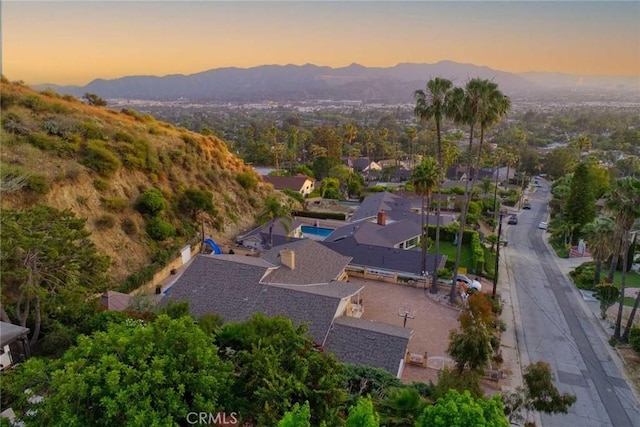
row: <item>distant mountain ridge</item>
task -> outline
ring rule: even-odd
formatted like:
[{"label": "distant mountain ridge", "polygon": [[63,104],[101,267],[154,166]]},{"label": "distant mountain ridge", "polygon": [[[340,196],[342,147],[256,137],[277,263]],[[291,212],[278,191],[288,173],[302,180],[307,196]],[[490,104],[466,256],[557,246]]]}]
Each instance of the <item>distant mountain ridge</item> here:
[{"label": "distant mountain ridge", "polygon": [[[38,89],[50,88],[59,92],[80,96],[86,92],[95,93],[102,97],[110,99],[116,98],[146,100],[172,100],[183,98],[193,101],[251,102],[268,100],[281,101],[297,101],[319,99],[406,102],[412,102],[413,91],[424,86],[426,81],[437,76],[450,79],[457,84],[462,84],[470,78],[477,77],[496,81],[505,93],[526,92],[538,89],[576,86],[577,82],[588,84],[605,82],[606,77],[599,79],[590,77],[585,80],[578,76],[554,73],[530,73],[516,74],[492,69],[488,67],[444,61],[433,64],[402,63],[392,67],[366,67],[355,63],[345,67],[335,68],[310,64],[300,65],[263,65],[246,69],[233,67],[219,68],[188,75],[174,74],[161,77],[155,76],[127,76],[109,80],[97,79],[84,86],[36,85]],[[633,85],[633,78],[620,77],[616,85]]]}]

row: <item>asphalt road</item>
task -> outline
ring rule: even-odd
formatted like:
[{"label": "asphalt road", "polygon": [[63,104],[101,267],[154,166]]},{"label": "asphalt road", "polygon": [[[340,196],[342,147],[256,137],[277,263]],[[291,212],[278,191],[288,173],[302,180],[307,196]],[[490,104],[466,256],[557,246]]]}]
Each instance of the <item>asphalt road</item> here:
[{"label": "asphalt road", "polygon": [[544,427],[553,426],[612,426],[617,427],[640,426],[640,408],[621,371],[620,362],[607,344],[608,334],[595,321],[592,312],[586,308],[581,295],[558,265],[554,254],[544,241],[546,231],[538,229],[539,222],[547,220],[547,204],[550,197],[547,183],[528,195],[532,209],[518,212],[518,224],[506,226],[503,230],[504,238],[509,244],[500,251],[507,268],[508,279],[515,286],[518,304],[515,308],[516,334],[523,367],[540,360],[549,363],[556,377],[556,385],[561,392],[569,392],[577,396],[577,401],[570,409],[568,414],[542,415],[540,419]]}]

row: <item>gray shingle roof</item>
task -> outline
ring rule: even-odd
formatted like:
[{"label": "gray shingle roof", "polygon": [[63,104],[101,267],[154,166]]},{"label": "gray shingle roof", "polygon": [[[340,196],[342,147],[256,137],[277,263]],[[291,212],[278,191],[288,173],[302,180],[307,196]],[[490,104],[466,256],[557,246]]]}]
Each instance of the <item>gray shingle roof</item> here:
[{"label": "gray shingle roof", "polygon": [[346,282],[338,281],[334,281],[327,284],[313,285],[271,285],[282,288],[324,296],[335,298],[344,298],[352,296],[356,294],[365,287],[361,285],[356,285]]},{"label": "gray shingle roof", "polygon": [[353,221],[375,217],[380,210],[385,210],[389,216],[390,211],[411,211],[411,208],[415,205],[416,201],[403,198],[388,192],[381,192],[366,197],[354,215]]},{"label": "gray shingle roof", "polygon": [[412,329],[406,328],[350,317],[340,317],[335,320],[332,326],[325,345],[326,350],[335,354],[339,361],[363,365],[367,365],[385,369],[393,375],[397,375],[400,363],[405,356],[408,343],[412,333]]},{"label": "gray shingle roof", "polygon": [[[421,273],[422,259],[421,251],[417,249],[406,250],[372,245],[367,245],[359,244],[352,235],[344,239],[334,242],[325,241],[320,243],[335,251],[352,258],[351,264],[365,266],[371,268],[377,268],[420,275]],[[435,258],[435,254],[427,254],[427,270],[432,274]],[[446,261],[446,257],[440,254],[440,260],[438,264],[438,268],[443,268]]]},{"label": "gray shingle roof", "polygon": [[10,344],[20,337],[25,335],[29,333],[29,329],[21,326],[10,323],[4,322],[0,322],[0,346],[4,347],[6,345]]},{"label": "gray shingle roof", "polygon": [[[268,316],[283,315],[289,317],[296,325],[309,322],[309,333],[316,343],[323,343],[341,301],[339,297],[328,296],[333,292],[328,288],[315,292],[292,289],[291,287],[274,286],[258,283],[269,269],[265,267],[223,259],[218,256],[198,256],[169,290],[162,301],[163,305],[171,301],[188,301],[191,314],[196,317],[209,313],[219,313],[225,320],[230,322],[247,320],[256,312],[262,312]],[[336,293],[345,292],[349,289],[339,283]],[[243,261],[252,257],[234,256]]]},{"label": "gray shingle roof", "polygon": [[391,247],[410,239],[420,235],[420,224],[410,220],[388,222],[383,226],[374,222],[366,221],[361,221],[347,225],[336,230],[325,240],[332,241],[352,234],[360,244],[368,244],[382,246]]},{"label": "gray shingle roof", "polygon": [[263,259],[275,265],[281,265],[280,252],[284,249],[292,249],[295,254],[295,268],[292,270],[287,267],[277,269],[264,278],[264,283],[289,284],[301,285],[308,284],[328,283],[339,278],[350,261],[350,257],[342,255],[328,248],[313,240],[307,239],[302,239],[280,245],[275,247],[264,254]]}]

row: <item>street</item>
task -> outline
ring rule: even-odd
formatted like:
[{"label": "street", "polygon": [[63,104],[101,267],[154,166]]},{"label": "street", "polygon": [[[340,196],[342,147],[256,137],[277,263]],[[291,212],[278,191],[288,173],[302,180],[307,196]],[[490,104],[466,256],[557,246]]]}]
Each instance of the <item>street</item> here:
[{"label": "street", "polygon": [[500,252],[506,267],[507,277],[501,277],[501,282],[508,281],[517,299],[514,309],[517,341],[523,369],[529,364],[542,360],[549,363],[556,378],[556,385],[561,392],[568,392],[577,395],[577,401],[570,409],[568,414],[542,415],[540,420],[544,426],[613,426],[617,427],[640,426],[640,408],[622,373],[621,362],[607,341],[611,333],[602,330],[601,326],[596,324],[593,312],[585,307],[581,295],[558,265],[555,254],[546,243],[547,231],[538,229],[539,222],[548,220],[547,204],[550,197],[549,185],[545,182],[542,187],[527,195],[531,204],[531,209],[518,212],[518,224],[506,226],[503,234],[508,243]]}]

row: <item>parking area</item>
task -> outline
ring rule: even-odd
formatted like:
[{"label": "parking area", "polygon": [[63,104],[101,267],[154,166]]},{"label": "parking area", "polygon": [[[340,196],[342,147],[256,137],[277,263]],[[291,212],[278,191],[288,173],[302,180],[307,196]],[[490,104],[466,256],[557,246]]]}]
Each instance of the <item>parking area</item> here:
[{"label": "parking area", "polygon": [[[361,293],[364,309],[363,319],[377,321],[402,326],[405,318],[398,313],[408,311],[413,318],[407,318],[406,328],[413,328],[413,335],[409,342],[408,349],[409,353],[422,354],[427,353],[428,357],[448,357],[446,351],[449,340],[449,330],[457,328],[458,322],[459,310],[447,306],[438,302],[423,289],[400,285],[357,278],[350,278],[350,282],[366,286]],[[413,365],[407,365],[402,376],[404,382],[420,381],[428,383],[430,381],[437,382],[437,370]],[[438,297],[443,299],[446,292],[441,291]]]}]

